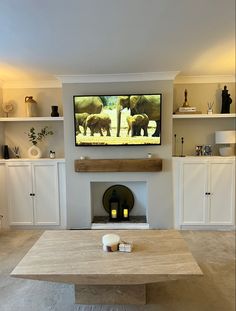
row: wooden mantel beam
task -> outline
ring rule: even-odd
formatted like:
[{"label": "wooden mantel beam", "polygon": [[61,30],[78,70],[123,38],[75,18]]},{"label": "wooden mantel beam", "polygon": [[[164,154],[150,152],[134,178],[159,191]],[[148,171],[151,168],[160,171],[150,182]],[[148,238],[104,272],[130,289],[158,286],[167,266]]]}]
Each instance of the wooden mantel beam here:
[{"label": "wooden mantel beam", "polygon": [[85,159],[75,160],[75,171],[78,172],[157,172],[162,170],[162,159],[156,158],[146,158],[144,159]]}]

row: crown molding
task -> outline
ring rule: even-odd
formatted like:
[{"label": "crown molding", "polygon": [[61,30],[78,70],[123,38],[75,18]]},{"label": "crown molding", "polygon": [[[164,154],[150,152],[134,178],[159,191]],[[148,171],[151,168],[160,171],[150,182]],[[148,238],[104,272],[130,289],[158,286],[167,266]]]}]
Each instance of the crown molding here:
[{"label": "crown molding", "polygon": [[174,82],[174,84],[182,84],[205,83],[235,83],[236,79],[235,80],[235,75],[208,75],[190,76],[184,76],[180,75],[178,76],[177,76]]},{"label": "crown molding", "polygon": [[20,88],[61,88],[62,86],[60,81],[56,80],[43,80],[39,81],[33,80],[28,80],[24,81],[10,81],[4,82],[2,83],[2,87],[3,89]]},{"label": "crown molding", "polygon": [[177,71],[170,71],[166,72],[153,72],[135,73],[113,74],[102,74],[80,75],[57,75],[56,78],[60,80],[63,83],[93,83],[126,82],[146,81],[165,80],[174,80],[176,76],[179,72]]}]

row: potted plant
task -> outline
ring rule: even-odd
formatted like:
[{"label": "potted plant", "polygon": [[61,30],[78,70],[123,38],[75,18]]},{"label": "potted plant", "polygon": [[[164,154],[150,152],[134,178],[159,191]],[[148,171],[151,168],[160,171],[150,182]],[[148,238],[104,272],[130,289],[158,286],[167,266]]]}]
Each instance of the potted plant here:
[{"label": "potted plant", "polygon": [[39,141],[40,143],[45,137],[49,135],[53,135],[53,131],[48,128],[50,127],[46,126],[43,128],[42,128],[40,132],[36,132],[35,128],[34,127],[30,128],[29,132],[27,133],[26,133],[29,139],[29,141],[34,145],[30,147],[28,151],[28,154],[30,158],[40,158],[42,154],[40,149],[37,145]]}]

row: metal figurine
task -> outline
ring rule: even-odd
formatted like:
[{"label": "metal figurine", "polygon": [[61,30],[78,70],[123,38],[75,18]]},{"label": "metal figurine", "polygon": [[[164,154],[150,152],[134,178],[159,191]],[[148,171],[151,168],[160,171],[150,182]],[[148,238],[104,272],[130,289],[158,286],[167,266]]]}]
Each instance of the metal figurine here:
[{"label": "metal figurine", "polygon": [[185,138],[181,137],[181,153],[180,157],[185,157],[185,154],[184,156],[183,151],[184,139]]},{"label": "metal figurine", "polygon": [[185,99],[183,104],[182,107],[189,107],[189,105],[187,101],[187,89],[185,89],[184,96]]}]

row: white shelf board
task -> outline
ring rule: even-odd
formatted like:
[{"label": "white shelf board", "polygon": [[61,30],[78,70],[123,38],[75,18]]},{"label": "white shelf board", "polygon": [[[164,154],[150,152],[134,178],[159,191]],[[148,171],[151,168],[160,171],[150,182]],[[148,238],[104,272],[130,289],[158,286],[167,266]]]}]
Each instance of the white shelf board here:
[{"label": "white shelf board", "polygon": [[173,114],[173,119],[190,119],[190,118],[194,119],[207,118],[211,119],[218,118],[234,118],[236,117],[236,113],[231,113],[227,114]]},{"label": "white shelf board", "polygon": [[24,122],[43,121],[63,121],[64,119],[64,117],[0,117],[0,122]]}]

